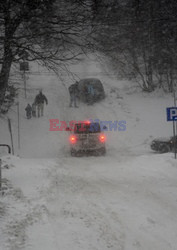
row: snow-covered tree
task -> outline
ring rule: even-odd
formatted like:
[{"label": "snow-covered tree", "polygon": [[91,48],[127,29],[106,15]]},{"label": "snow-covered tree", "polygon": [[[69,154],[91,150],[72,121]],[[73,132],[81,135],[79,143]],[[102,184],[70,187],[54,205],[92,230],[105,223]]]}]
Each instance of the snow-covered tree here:
[{"label": "snow-covered tree", "polygon": [[90,10],[88,1],[76,0],[15,0],[0,0],[0,66],[1,64],[0,73],[0,102],[2,103],[5,91],[8,85],[8,81],[12,63],[19,62],[25,58],[26,60],[31,61],[35,60],[42,61],[45,66],[50,67],[58,66],[62,65],[69,60],[73,60],[89,46],[89,40],[87,39],[89,30],[89,21],[90,17],[89,12]]}]

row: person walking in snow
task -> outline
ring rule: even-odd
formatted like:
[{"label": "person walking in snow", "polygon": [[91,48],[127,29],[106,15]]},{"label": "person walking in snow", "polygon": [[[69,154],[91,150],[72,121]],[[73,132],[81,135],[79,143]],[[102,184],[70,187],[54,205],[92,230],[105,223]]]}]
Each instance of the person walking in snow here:
[{"label": "person walking in snow", "polygon": [[27,119],[31,119],[32,113],[32,108],[30,104],[29,103],[25,109],[26,113],[26,115]]},{"label": "person walking in snow", "polygon": [[42,92],[42,90],[40,90],[39,93],[35,98],[35,105],[37,106],[38,116],[38,117],[43,116],[44,108],[44,104],[45,102],[47,106],[48,105],[48,101],[46,97]]},{"label": "person walking in snow", "polygon": [[72,107],[73,102],[74,103],[74,107],[78,108],[76,107],[78,107],[76,103],[77,96],[79,92],[78,89],[78,82],[76,81],[77,82],[69,86],[68,91],[69,89],[70,99],[70,103],[69,107]]},{"label": "person walking in snow", "polygon": [[35,117],[36,117],[36,106],[35,102],[33,102],[32,107],[32,116]]}]

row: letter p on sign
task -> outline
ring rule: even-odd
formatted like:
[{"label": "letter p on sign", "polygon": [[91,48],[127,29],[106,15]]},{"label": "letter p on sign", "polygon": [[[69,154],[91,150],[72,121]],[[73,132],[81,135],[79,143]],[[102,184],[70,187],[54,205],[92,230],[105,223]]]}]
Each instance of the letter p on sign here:
[{"label": "letter p on sign", "polygon": [[167,121],[177,121],[177,107],[169,107],[171,108],[167,108]]}]

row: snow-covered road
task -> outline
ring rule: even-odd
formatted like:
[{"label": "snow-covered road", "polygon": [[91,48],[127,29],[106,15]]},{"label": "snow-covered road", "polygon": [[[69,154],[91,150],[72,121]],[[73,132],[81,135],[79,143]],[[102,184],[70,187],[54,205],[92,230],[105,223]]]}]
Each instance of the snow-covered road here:
[{"label": "snow-covered road", "polygon": [[[149,148],[149,143],[155,136],[170,135],[169,125],[164,123],[165,107],[171,104],[171,99],[160,96],[150,96],[140,93],[130,93],[121,88],[125,83],[114,81],[110,82],[106,79],[102,79],[104,84],[107,96],[105,100],[92,106],[81,105],[76,109],[68,107],[69,101],[67,87],[71,82],[67,82],[66,86],[62,85],[56,77],[44,78],[41,82],[40,77],[31,79],[31,87],[43,87],[43,91],[47,96],[49,104],[45,109],[45,117],[28,120],[24,119],[24,107],[27,101],[31,102],[34,97],[34,92],[28,93],[28,100],[20,99],[21,118],[20,116],[21,147],[18,153],[20,157],[10,156],[2,157],[3,190],[0,201],[0,250],[50,250],[105,250],[109,249],[116,250],[147,250],[151,249],[158,250],[176,250],[177,240],[177,200],[176,196],[177,190],[177,172],[176,161],[171,153],[160,155],[152,153]],[[59,132],[49,131],[50,124],[48,119],[71,120],[80,120],[89,118],[94,119],[118,121],[124,120],[128,123],[126,131],[107,131],[107,153],[105,157],[71,157],[69,152],[68,137],[68,132]],[[12,113],[13,128],[16,132],[16,119]]]},{"label": "snow-covered road", "polygon": [[7,163],[13,161],[14,167],[9,164],[9,169],[4,169],[4,176],[10,181],[11,187],[4,191],[6,195],[2,198],[2,203],[6,212],[0,219],[4,222],[5,234],[2,242],[4,242],[1,249],[23,249],[27,250],[50,249],[55,250],[60,249],[65,250],[71,249],[102,250],[111,249],[115,250],[122,249],[144,249],[142,250],[155,249],[163,250],[171,249],[175,249],[177,236],[177,219],[176,215],[177,201],[175,194],[177,190],[176,177],[176,163],[171,154],[164,156],[156,155],[132,156],[126,159],[120,156],[114,158],[110,157],[98,157],[78,158],[60,157],[59,159],[47,160],[4,159]]},{"label": "snow-covered road", "polygon": [[[52,181],[48,198],[48,208],[50,212],[50,221],[52,225],[55,225],[54,230],[57,237],[55,239],[58,249],[90,249],[112,249],[116,250],[121,249],[173,249],[173,244],[176,240],[176,212],[177,200],[173,198],[172,190],[176,189],[176,178],[171,176],[167,181],[166,176],[166,169],[153,163],[161,160],[156,156],[152,161],[152,166],[149,161],[149,157],[143,156],[137,158],[135,157],[122,163],[118,156],[114,161],[110,158],[89,159],[85,164],[85,160],[81,159],[68,160],[59,162],[59,167],[54,171],[49,171],[49,176]],[[167,167],[175,174],[176,170],[172,167],[170,162]]]}]

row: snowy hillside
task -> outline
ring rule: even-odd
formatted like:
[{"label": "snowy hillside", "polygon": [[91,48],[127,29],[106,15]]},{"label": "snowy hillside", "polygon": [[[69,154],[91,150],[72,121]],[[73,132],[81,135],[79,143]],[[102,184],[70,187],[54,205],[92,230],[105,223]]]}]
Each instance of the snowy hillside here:
[{"label": "snowy hillside", "polygon": [[[152,249],[161,250],[176,249],[177,239],[177,217],[176,213],[177,205],[176,195],[177,189],[177,164],[172,153],[161,155],[153,153],[150,149],[149,144],[153,138],[161,136],[170,136],[172,132],[172,125],[166,122],[166,107],[173,105],[172,97],[160,93],[146,94],[136,89],[134,83],[116,79],[111,75],[107,75],[103,70],[100,64],[92,57],[81,65],[72,65],[73,77],[64,75],[63,80],[52,74],[47,74],[45,69],[38,68],[38,74],[30,74],[27,84],[27,100],[21,90],[19,98],[20,108],[20,150],[18,146],[18,135],[16,106],[13,107],[9,114],[12,121],[12,129],[14,137],[15,156],[3,155],[2,174],[3,178],[0,205],[0,250],[22,249],[27,250],[59,250],[80,250],[104,250],[108,249],[117,250],[121,249],[131,250],[140,249],[147,250]],[[107,131],[107,153],[105,157],[71,157],[69,152],[68,137],[68,132],[62,131],[49,131],[50,125],[49,119],[57,119],[64,121],[90,119],[99,119],[103,121],[126,121],[126,131]],[[84,77],[98,77],[103,83],[106,94],[106,100],[91,106],[79,103],[79,109],[69,108],[69,97],[67,89],[70,84]],[[49,103],[44,110],[44,117],[26,120],[24,109],[27,103],[32,103],[35,96],[41,88],[48,99]],[[0,118],[1,123],[0,130],[2,143],[11,143],[6,120]],[[33,73],[37,67],[33,67]]]}]

